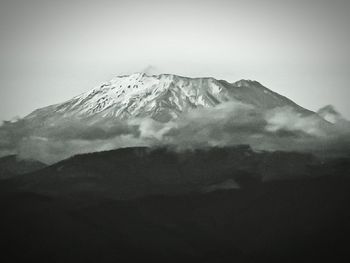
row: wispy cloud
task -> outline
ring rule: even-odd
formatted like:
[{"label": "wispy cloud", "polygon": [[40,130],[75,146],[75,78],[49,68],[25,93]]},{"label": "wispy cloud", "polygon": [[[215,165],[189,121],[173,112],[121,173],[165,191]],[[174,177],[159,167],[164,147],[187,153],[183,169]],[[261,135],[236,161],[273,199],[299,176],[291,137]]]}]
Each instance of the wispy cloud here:
[{"label": "wispy cloud", "polygon": [[257,150],[277,150],[306,151],[321,154],[348,154],[350,150],[350,126],[343,124],[329,124],[316,115],[304,115],[287,106],[267,111],[262,111],[246,104],[229,102],[221,104],[216,107],[196,109],[182,115],[177,119],[164,123],[158,122],[150,118],[136,119],[125,121],[119,121],[111,119],[106,119],[94,124],[89,124],[81,120],[69,120],[61,121],[52,125],[32,127],[27,120],[19,120],[13,123],[5,123],[0,128],[0,155],[14,153],[24,158],[33,158],[49,163],[55,162],[76,154],[114,149],[122,147],[141,146],[155,147],[160,146],[168,146],[178,150],[211,146],[224,146],[244,144],[248,144]]}]

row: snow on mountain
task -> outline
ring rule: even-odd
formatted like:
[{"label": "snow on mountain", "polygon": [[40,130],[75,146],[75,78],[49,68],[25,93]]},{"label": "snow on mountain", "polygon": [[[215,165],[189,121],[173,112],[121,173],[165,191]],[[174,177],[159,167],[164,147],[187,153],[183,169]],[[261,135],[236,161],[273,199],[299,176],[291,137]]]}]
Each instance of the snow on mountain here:
[{"label": "snow on mountain", "polygon": [[204,107],[213,107],[223,102],[234,101],[251,105],[259,109],[264,110],[270,109],[278,107],[289,106],[299,112],[310,113],[290,100],[268,89],[255,81],[245,80],[241,80],[234,83],[229,83],[223,80],[217,80],[213,78],[191,78],[168,74],[154,75],[150,76],[143,73],[138,73],[130,75],[116,77],[100,86],[73,98],[63,103],[54,105],[37,110],[26,117],[26,119],[37,119],[41,121],[45,121],[49,119],[75,118],[84,119],[107,118],[126,119],[134,117],[150,117],[158,121],[165,122],[178,117],[179,115],[192,109]]}]

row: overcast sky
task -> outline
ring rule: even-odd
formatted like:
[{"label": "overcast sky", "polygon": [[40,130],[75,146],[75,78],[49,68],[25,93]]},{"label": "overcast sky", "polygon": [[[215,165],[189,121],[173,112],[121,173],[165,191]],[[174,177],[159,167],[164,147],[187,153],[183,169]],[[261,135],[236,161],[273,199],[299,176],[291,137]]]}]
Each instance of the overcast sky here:
[{"label": "overcast sky", "polygon": [[170,73],[193,77],[210,76],[232,82],[243,78],[257,80],[269,88],[290,98],[302,106],[314,110],[331,103],[342,113],[350,119],[350,94],[350,0],[295,0],[291,1],[275,0],[249,0],[239,1],[229,0],[177,1],[157,0],[94,0],[0,0],[0,120],[10,119],[16,116],[24,116],[37,108],[69,99],[100,84],[116,75],[126,74],[150,69],[151,73]]}]

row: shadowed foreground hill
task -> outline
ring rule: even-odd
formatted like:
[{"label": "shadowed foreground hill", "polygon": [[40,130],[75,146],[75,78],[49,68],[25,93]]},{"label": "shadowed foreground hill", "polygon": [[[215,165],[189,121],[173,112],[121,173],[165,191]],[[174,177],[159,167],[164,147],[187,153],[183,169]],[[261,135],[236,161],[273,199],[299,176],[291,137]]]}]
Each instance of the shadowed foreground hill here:
[{"label": "shadowed foreground hill", "polygon": [[350,227],[350,183],[348,159],[320,160],[307,154],[279,152],[269,153],[265,152],[257,153],[245,146],[235,148],[217,148],[178,153],[164,149],[131,148],[76,156],[36,172],[0,182],[0,204],[1,262],[202,262],[317,262],[324,259],[333,262],[347,262],[350,258],[348,254]]},{"label": "shadowed foreground hill", "polygon": [[175,196],[155,196],[141,199],[120,201],[87,194],[79,197],[55,197],[23,192],[1,194],[0,202],[1,216],[1,262],[147,262],[232,262],[316,262],[323,259],[332,262],[346,262],[349,258],[348,252],[350,228],[349,195],[350,179],[344,175],[337,178],[325,177],[303,180],[267,182],[243,189],[219,191],[206,194],[190,194]]},{"label": "shadowed foreground hill", "polygon": [[61,195],[74,194],[86,192],[119,199],[127,199],[154,194],[179,194],[193,192],[211,191],[209,189],[217,189],[221,185],[225,188],[234,188],[245,187],[260,181],[302,178],[330,175],[340,170],[343,174],[350,172],[350,163],[348,159],[322,161],[309,154],[288,152],[266,152],[256,153],[248,146],[200,149],[192,151],[177,152],[164,148],[155,149],[143,148],[128,148],[76,156],[36,172],[13,178],[11,182],[23,190],[39,193]]}]

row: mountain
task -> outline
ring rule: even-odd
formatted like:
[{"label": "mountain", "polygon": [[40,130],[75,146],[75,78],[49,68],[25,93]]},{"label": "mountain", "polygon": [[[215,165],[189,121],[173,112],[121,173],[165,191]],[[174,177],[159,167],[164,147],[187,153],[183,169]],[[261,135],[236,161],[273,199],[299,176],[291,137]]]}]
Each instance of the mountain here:
[{"label": "mountain", "polygon": [[346,121],[344,117],[337,111],[333,105],[328,105],[324,107],[323,107],[317,111],[317,114],[327,121],[334,124],[337,123],[344,122]]},{"label": "mountain", "polygon": [[315,113],[303,108],[287,98],[268,89],[256,81],[242,80],[232,83],[212,78],[190,78],[167,74],[149,76],[139,73],[126,76],[119,76],[94,89],[65,102],[40,109],[15,122],[7,122],[0,126],[0,153],[13,153],[25,158],[37,159],[45,163],[53,163],[67,158],[76,154],[108,150],[124,147],[169,145],[181,148],[197,148],[209,146],[221,146],[247,144],[258,150],[273,150],[312,151],[317,152],[319,148],[324,149],[324,145],[318,146],[328,134],[336,134],[331,124]]},{"label": "mountain", "polygon": [[155,75],[149,76],[144,73],[138,73],[130,75],[117,77],[92,90],[82,94],[62,103],[39,109],[28,115],[26,119],[34,121],[48,123],[67,118],[83,118],[89,121],[93,122],[102,118],[109,118],[126,119],[136,117],[150,117],[159,121],[165,122],[175,118],[191,109],[210,107],[229,101],[242,103],[251,105],[262,110],[272,109],[278,107],[289,106],[299,112],[310,114],[311,112],[299,106],[290,100],[268,89],[255,81],[245,80],[241,80],[234,83],[229,83],[223,80],[217,80],[213,78],[191,78],[168,74]]}]

